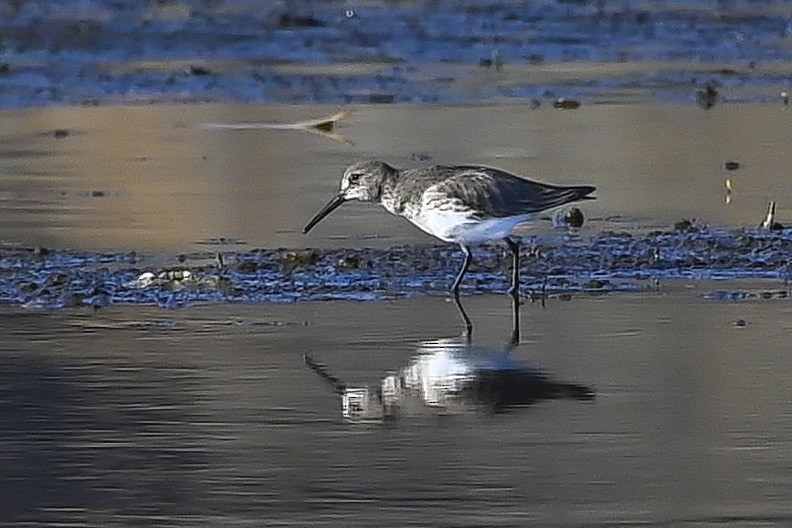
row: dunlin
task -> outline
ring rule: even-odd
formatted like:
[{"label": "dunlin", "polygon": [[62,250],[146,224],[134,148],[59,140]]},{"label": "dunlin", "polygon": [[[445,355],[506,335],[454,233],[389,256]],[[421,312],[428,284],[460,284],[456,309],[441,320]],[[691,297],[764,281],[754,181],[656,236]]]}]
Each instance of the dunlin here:
[{"label": "dunlin", "polygon": [[596,190],[591,186],[557,186],[528,180],[498,169],[481,166],[435,166],[405,170],[398,170],[381,161],[368,161],[349,166],[342,177],[339,192],[307,224],[302,233],[307,233],[319,222],[346,201],[354,200],[379,203],[393,214],[404,217],[424,231],[444,241],[458,243],[466,257],[451,288],[453,295],[458,296],[461,282],[472,261],[471,246],[487,241],[504,239],[513,257],[512,279],[509,293],[516,297],[519,293],[519,244],[509,236],[517,225],[533,219],[539,212],[583,199],[594,199],[589,195]]}]

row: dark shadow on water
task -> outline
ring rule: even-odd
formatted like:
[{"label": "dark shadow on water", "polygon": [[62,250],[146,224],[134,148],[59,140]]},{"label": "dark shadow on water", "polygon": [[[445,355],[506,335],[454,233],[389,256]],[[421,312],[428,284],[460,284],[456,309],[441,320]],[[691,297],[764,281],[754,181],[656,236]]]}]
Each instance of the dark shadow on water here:
[{"label": "dark shadow on water", "polygon": [[304,357],[306,365],[332,387],[333,391],[342,398],[342,416],[349,421],[381,421],[431,411],[443,413],[459,413],[479,411],[503,412],[549,399],[573,399],[586,401],[594,399],[594,391],[588,386],[555,380],[539,369],[516,360],[512,354],[520,339],[520,303],[512,300],[512,331],[505,346],[492,348],[475,345],[472,341],[473,325],[461,302],[456,298],[456,304],[466,328],[462,338],[441,338],[419,343],[415,354],[407,365],[387,375],[376,386],[350,386],[334,375],[323,365],[308,356]]},{"label": "dark shadow on water", "polygon": [[206,491],[205,485],[188,475],[209,465],[208,451],[195,425],[194,395],[186,396],[194,379],[174,380],[169,372],[130,363],[105,363],[98,361],[43,358],[21,354],[0,356],[0,415],[3,425],[0,435],[0,494],[3,498],[0,521],[48,525],[67,521],[82,524],[101,517],[102,505],[112,505],[113,511],[131,517],[169,514]]}]

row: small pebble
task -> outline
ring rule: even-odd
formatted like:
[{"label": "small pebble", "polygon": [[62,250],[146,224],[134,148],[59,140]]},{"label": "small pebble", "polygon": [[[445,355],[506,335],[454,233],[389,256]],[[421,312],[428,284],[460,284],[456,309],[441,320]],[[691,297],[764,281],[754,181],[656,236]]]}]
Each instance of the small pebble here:
[{"label": "small pebble", "polygon": [[308,249],[304,250],[291,250],[283,252],[281,256],[282,263],[286,266],[292,268],[299,266],[303,266],[315,264],[319,259],[319,255],[317,251],[312,249]]},{"label": "small pebble", "polygon": [[584,223],[584,216],[581,210],[576,207],[571,207],[568,211],[561,210],[557,211],[552,215],[551,219],[554,227],[559,228],[569,228],[578,229],[582,227]]},{"label": "small pebble", "polygon": [[343,256],[339,259],[337,263],[337,267],[343,269],[358,269],[362,267],[363,262],[360,256],[352,254]]},{"label": "small pebble", "polygon": [[714,81],[710,81],[705,87],[705,88],[697,92],[697,101],[700,106],[706,109],[709,109],[713,107],[717,101],[719,94],[717,88],[718,84]]},{"label": "small pebble", "polygon": [[192,65],[189,69],[189,73],[192,75],[197,76],[205,76],[211,74],[211,72],[208,68],[201,66]]},{"label": "small pebble", "polygon": [[571,207],[567,214],[566,218],[568,225],[573,228],[581,228],[584,223],[584,216],[581,210],[576,207]]},{"label": "small pebble", "polygon": [[369,94],[369,102],[373,104],[390,104],[394,102],[395,98],[394,94]]},{"label": "small pebble", "polygon": [[65,308],[69,308],[84,307],[84,297],[78,293],[72,292],[63,297],[63,303]]},{"label": "small pebble", "polygon": [[161,280],[174,281],[176,282],[193,280],[193,275],[190,270],[182,269],[168,269],[160,272],[156,277]]},{"label": "small pebble", "polygon": [[237,264],[236,269],[241,273],[254,273],[258,270],[258,265],[255,261],[245,260]]},{"label": "small pebble", "polygon": [[56,273],[56,274],[49,276],[47,280],[47,286],[58,287],[66,285],[71,281],[68,275],[61,273]]},{"label": "small pebble", "polygon": [[276,23],[279,28],[284,29],[318,27],[325,27],[325,23],[310,16],[304,16],[288,14],[281,14]]},{"label": "small pebble", "polygon": [[557,109],[578,109],[581,105],[580,101],[570,99],[560,98],[553,102],[553,107]]},{"label": "small pebble", "polygon": [[610,283],[607,281],[596,279],[590,279],[585,285],[585,289],[590,290],[600,290],[606,287]]},{"label": "small pebble", "polygon": [[23,293],[27,295],[29,295],[38,290],[38,288],[39,288],[37,284],[33,282],[26,282],[21,284],[19,288],[21,293]]}]

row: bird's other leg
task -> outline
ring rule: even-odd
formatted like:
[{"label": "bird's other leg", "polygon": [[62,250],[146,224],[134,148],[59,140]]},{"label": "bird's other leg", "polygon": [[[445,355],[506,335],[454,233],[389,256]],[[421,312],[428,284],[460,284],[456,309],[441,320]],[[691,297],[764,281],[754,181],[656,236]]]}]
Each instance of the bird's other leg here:
[{"label": "bird's other leg", "polygon": [[461,248],[465,256],[464,261],[460,270],[451,288],[451,292],[455,298],[459,298],[459,291],[461,282],[471,263],[472,259],[471,252],[470,248],[464,245],[460,245]]},{"label": "bird's other leg", "polygon": [[512,297],[512,333],[508,348],[510,350],[514,348],[519,344],[520,336],[520,302],[516,297]]},{"label": "bird's other leg", "polygon": [[507,292],[517,301],[519,298],[519,290],[520,280],[519,276],[520,264],[520,254],[519,256],[520,247],[518,243],[507,237],[505,240],[512,254],[512,272],[511,285]]}]

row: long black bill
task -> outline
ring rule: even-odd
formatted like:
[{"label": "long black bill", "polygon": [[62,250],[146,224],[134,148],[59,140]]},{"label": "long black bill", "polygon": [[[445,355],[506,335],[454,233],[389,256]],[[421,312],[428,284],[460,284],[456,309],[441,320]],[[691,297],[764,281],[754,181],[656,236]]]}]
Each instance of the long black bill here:
[{"label": "long black bill", "polygon": [[327,203],[308,223],[303,230],[303,234],[307,234],[315,225],[332,212],[343,204],[346,200],[341,195],[337,195]]}]

